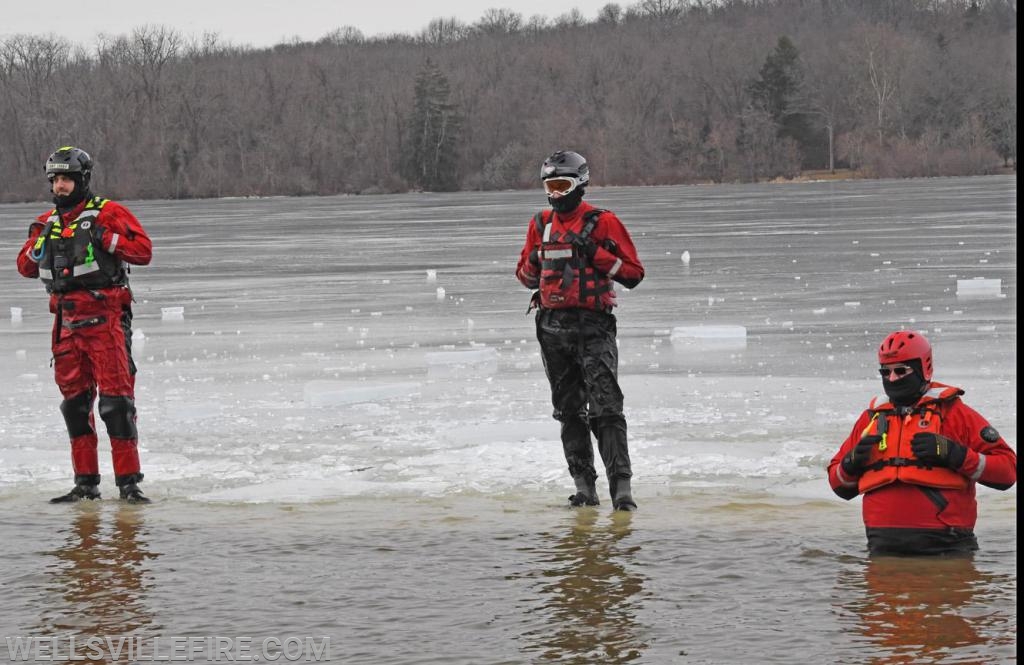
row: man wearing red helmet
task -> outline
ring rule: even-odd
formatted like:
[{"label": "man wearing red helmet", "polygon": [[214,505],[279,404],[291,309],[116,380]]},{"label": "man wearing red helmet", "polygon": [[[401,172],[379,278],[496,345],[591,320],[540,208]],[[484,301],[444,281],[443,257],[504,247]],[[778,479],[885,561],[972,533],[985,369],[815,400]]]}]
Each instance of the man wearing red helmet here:
[{"label": "man wearing red helmet", "polygon": [[582,200],[589,181],[589,168],[583,156],[573,151],[557,151],[543,162],[540,176],[552,210],[539,212],[531,219],[516,270],[517,279],[526,287],[535,290],[531,307],[537,306],[536,330],[554,407],[553,417],[560,421],[563,450],[577,492],[568,498],[571,506],[598,505],[591,431],[596,437],[615,510],[635,511],[636,505],[631,493],[631,464],[628,452],[626,421],[623,414],[623,396],[617,378],[618,359],[616,317],[611,313],[616,301],[613,281],[632,289],[644,279],[644,269],[628,231],[614,213],[595,208]]},{"label": "man wearing red helmet", "polygon": [[56,207],[30,224],[29,237],[16,258],[18,270],[26,278],[40,278],[50,296],[49,309],[55,316],[52,340],[53,365],[56,382],[64,398],[60,407],[70,436],[75,487],[69,492],[50,501],[60,503],[100,498],[97,440],[93,407],[98,395],[98,410],[110,438],[114,475],[122,499],[133,504],[149,502],[137,486],[143,478],[137,448],[136,408],[134,402],[135,365],[131,355],[132,294],[128,285],[128,264],[147,265],[152,257],[151,241],[135,216],[124,206],[91,194],[90,182],[93,163],[86,151],[67,145],[52,153],[44,166]]},{"label": "man wearing red helmet", "polygon": [[1016,454],[987,420],[960,400],[965,391],[932,380],[933,368],[931,344],[919,331],[898,331],[889,335],[880,345],[878,356],[885,395],[874,398],[828,465],[828,477],[833,491],[844,500],[863,494],[863,516],[870,553],[890,554],[940,554],[978,550],[973,530],[977,519],[976,482],[1003,491],[1016,483]]}]

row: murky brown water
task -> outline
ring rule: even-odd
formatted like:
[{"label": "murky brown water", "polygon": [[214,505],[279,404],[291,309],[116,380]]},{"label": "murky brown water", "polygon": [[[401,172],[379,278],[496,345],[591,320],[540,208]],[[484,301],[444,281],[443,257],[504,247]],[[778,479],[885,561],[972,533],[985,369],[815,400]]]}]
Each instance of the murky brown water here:
[{"label": "murky brown water", "polygon": [[[455,497],[429,500],[365,499],[297,506],[195,504],[170,500],[139,509],[114,502],[66,507],[4,505],[2,554],[5,601],[0,611],[3,636],[40,637],[134,636],[146,644],[185,637],[275,639],[329,637],[332,662],[355,663],[795,663],[1013,662],[1016,642],[1015,497],[1004,494],[984,495],[979,536],[983,548],[973,560],[866,558],[857,507],[843,503],[694,490],[648,498],[636,514],[613,514],[608,507],[570,511],[543,496]],[[217,662],[204,654],[195,662]]]}]

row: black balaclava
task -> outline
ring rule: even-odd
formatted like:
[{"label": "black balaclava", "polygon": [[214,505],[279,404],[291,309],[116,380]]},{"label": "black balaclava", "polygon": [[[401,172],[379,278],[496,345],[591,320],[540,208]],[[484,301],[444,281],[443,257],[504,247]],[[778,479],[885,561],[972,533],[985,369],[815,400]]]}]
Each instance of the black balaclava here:
[{"label": "black balaclava", "polygon": [[63,214],[69,211],[86,198],[89,193],[88,188],[84,183],[83,175],[80,171],[67,174],[75,183],[74,189],[68,196],[63,196],[53,195],[53,201],[59,213]]},{"label": "black balaclava", "polygon": [[556,198],[548,197],[548,201],[554,211],[560,214],[564,214],[569,213],[576,209],[582,200],[584,193],[584,187],[578,187],[566,196]]},{"label": "black balaclava", "polygon": [[906,365],[913,368],[913,372],[893,382],[883,377],[883,388],[886,394],[895,406],[914,406],[927,389],[928,382],[924,379],[921,360],[917,359],[905,361]]}]

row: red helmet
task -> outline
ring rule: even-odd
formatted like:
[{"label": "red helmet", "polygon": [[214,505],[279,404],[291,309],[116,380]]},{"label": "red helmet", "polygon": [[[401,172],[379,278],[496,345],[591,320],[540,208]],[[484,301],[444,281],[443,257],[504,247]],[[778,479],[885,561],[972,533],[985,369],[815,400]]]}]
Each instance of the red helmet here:
[{"label": "red helmet", "polygon": [[924,380],[930,382],[933,372],[932,350],[930,344],[923,334],[913,331],[898,331],[890,334],[881,344],[878,354],[879,364],[889,364],[914,360],[919,361]]}]

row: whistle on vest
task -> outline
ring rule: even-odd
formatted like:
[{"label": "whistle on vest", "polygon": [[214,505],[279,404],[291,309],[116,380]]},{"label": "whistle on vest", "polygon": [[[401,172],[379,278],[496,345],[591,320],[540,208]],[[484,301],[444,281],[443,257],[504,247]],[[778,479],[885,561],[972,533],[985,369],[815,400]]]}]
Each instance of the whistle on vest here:
[{"label": "whistle on vest", "polygon": [[868,435],[874,424],[875,428],[875,434],[882,436],[878,444],[878,450],[883,453],[887,448],[887,420],[884,416],[879,420],[879,413],[875,413],[872,418],[869,424],[862,433],[862,437]]},{"label": "whistle on vest", "polygon": [[876,429],[877,433],[881,435],[881,439],[878,445],[878,450],[883,453],[887,448],[887,431],[888,421],[886,417],[883,417],[877,421]]}]

